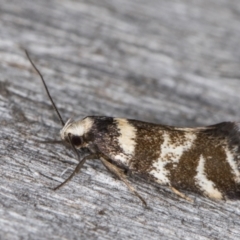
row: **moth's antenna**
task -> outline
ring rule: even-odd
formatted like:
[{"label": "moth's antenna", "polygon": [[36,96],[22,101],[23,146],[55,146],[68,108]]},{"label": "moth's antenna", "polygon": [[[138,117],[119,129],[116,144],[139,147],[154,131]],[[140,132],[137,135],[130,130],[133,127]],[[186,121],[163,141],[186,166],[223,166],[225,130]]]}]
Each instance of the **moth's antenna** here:
[{"label": "moth's antenna", "polygon": [[49,92],[46,84],[44,79],[42,75],[33,62],[30,57],[27,50],[25,50],[26,55],[31,64],[36,71],[40,77],[44,86],[44,87],[51,102],[53,107],[55,110],[58,116],[58,117],[64,127],[65,124],[55,104]]}]

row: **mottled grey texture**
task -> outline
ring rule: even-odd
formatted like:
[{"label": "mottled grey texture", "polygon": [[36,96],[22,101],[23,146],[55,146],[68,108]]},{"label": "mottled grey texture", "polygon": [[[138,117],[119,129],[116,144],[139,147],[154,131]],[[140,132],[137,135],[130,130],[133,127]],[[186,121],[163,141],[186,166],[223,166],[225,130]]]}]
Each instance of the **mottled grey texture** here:
[{"label": "mottled grey texture", "polygon": [[240,7],[239,0],[160,1],[126,0],[87,1],[51,0],[14,0],[10,1],[0,0],[0,156],[1,160],[0,171],[1,180],[0,189],[0,239],[75,239],[79,238],[106,239],[240,239],[240,218],[239,201],[217,203],[205,198],[189,194],[196,201],[193,205],[178,198],[166,189],[157,187],[141,180],[131,178],[133,184],[148,203],[150,209],[146,209],[140,204],[139,199],[132,195],[122,183],[112,177],[98,161],[88,162],[77,176],[65,187],[55,192],[50,190],[70,174],[70,170],[60,176],[67,167],[74,168],[76,162],[74,154],[63,146],[42,144],[36,141],[57,138],[61,126],[47,98],[39,78],[32,69],[21,47],[27,48],[35,62],[45,77],[50,90],[65,120],[70,117],[81,118],[87,115],[103,115],[128,118],[179,126],[195,126],[208,125],[224,121],[238,121],[240,117],[239,109],[240,101],[240,49],[239,45],[240,33]]}]

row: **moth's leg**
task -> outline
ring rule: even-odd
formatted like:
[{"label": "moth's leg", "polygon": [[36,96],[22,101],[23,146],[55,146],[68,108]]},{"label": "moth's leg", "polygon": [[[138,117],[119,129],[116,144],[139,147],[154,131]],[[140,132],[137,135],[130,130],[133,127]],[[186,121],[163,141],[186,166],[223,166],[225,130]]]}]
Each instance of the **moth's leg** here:
[{"label": "moth's leg", "polygon": [[184,199],[192,203],[194,202],[193,199],[190,198],[183,193],[182,193],[175,188],[171,186],[170,187],[170,188],[175,194]]},{"label": "moth's leg", "polygon": [[95,154],[92,154],[85,156],[78,164],[70,176],[63,182],[52,190],[56,190],[58,189],[68,182],[70,180],[71,180],[74,175],[79,172],[82,167],[86,161],[86,160],[93,159],[97,158],[97,155]]},{"label": "moth's leg", "polygon": [[115,175],[121,180],[125,183],[129,190],[139,198],[146,207],[147,205],[147,204],[145,200],[141,197],[135,189],[128,181],[126,175],[125,175],[123,170],[114,165],[107,161],[104,157],[100,157],[100,159],[103,164],[109,171]]}]

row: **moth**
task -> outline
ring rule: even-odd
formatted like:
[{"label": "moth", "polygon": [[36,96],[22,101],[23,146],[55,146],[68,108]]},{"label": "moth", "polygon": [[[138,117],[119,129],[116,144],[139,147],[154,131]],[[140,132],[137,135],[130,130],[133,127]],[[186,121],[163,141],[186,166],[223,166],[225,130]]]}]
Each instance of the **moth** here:
[{"label": "moth", "polygon": [[[26,50],[26,54],[30,62],[41,78],[49,98],[63,126],[60,132],[60,136],[63,141],[71,145],[77,155],[79,162],[72,174],[62,183],[54,189],[57,189],[62,186],[72,178],[81,168],[87,160],[100,159],[104,166],[126,184],[129,189],[146,205],[146,201],[140,196],[133,186],[129,183],[125,174],[125,170],[129,171],[133,174],[140,175],[161,185],[168,186],[174,193],[183,198],[191,201],[193,200],[180,191],[185,190],[200,194],[215,200],[232,199],[240,199],[240,122],[224,122],[210,126],[193,128],[182,128],[139,121],[131,119],[109,117],[103,116],[89,116],[77,121],[69,120],[65,123],[51,97],[42,75],[34,64]],[[81,157],[79,149],[87,149],[87,155]]]}]

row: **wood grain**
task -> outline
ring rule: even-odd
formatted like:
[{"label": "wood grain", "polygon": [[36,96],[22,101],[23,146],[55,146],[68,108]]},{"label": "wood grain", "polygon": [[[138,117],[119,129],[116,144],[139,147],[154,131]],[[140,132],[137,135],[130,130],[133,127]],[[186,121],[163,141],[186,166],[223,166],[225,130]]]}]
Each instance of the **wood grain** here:
[{"label": "wood grain", "polygon": [[47,98],[39,78],[30,65],[22,48],[27,48],[46,80],[50,91],[64,119],[72,118],[76,119],[89,115],[103,115],[130,118],[153,122],[179,126],[201,126],[229,120],[239,122],[240,88],[240,49],[239,45],[240,33],[240,1],[216,0],[187,1],[149,0],[103,0],[73,1],[67,0],[32,0],[10,1],[0,0],[0,155],[1,162],[0,171],[1,178],[0,191],[0,239],[202,239],[240,239],[240,218],[239,201],[215,202],[199,196],[187,193],[195,202],[191,204],[173,195],[169,190],[132,177],[131,181],[148,203],[149,208],[144,208],[138,198],[131,194],[123,184],[116,179],[100,164],[99,160],[87,162],[81,172],[67,185],[57,191],[51,190],[70,174],[77,162],[73,153],[61,145],[44,144],[37,142],[49,139],[59,139],[59,130],[61,126]]}]

